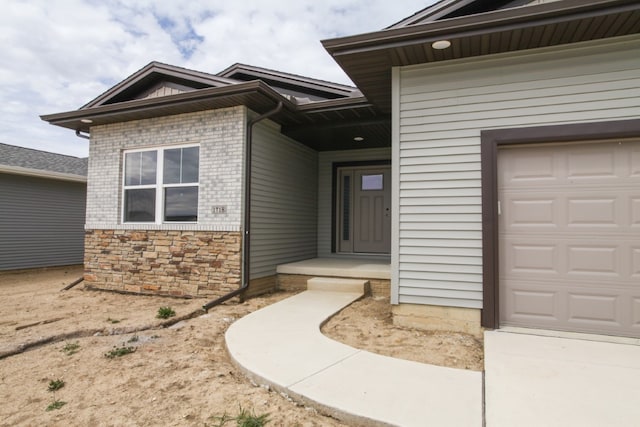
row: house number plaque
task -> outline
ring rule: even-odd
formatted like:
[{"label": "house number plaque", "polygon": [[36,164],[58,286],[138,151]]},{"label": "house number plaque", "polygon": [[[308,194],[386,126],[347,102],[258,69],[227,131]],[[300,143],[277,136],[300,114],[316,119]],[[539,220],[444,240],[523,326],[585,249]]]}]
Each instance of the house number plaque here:
[{"label": "house number plaque", "polygon": [[226,214],[227,207],[223,205],[217,205],[212,207],[212,213],[215,214]]}]

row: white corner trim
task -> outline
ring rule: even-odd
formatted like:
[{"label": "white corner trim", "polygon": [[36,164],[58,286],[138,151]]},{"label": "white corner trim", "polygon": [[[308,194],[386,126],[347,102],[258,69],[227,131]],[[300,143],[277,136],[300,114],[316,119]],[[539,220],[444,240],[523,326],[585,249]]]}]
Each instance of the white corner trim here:
[{"label": "white corner trim", "polygon": [[391,269],[390,300],[391,304],[399,304],[399,251],[400,247],[399,238],[399,223],[400,217],[399,213],[400,165],[400,128],[399,124],[400,104],[400,71],[398,67],[392,67],[392,127],[391,132],[392,154],[392,192],[391,196],[392,202],[391,251]]}]

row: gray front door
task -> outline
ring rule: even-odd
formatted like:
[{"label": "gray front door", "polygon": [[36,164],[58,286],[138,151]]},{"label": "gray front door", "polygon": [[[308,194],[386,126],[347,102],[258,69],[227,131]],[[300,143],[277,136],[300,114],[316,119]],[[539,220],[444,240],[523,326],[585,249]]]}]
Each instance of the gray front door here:
[{"label": "gray front door", "polygon": [[390,197],[391,193],[391,170],[389,166],[361,166],[341,168],[339,172],[340,186],[338,205],[338,243],[339,252],[382,254],[390,253],[391,227]]}]

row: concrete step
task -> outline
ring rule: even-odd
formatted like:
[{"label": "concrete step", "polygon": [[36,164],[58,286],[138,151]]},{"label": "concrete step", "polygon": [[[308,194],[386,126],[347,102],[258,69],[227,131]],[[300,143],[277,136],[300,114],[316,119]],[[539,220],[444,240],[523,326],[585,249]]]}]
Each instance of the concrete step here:
[{"label": "concrete step", "polygon": [[326,277],[315,277],[307,281],[307,290],[356,293],[365,293],[366,289],[369,284],[369,280],[357,279],[350,279]]}]

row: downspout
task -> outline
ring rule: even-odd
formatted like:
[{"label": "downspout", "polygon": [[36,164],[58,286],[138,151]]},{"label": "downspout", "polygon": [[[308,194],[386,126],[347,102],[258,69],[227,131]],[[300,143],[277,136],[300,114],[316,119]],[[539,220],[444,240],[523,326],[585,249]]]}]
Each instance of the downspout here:
[{"label": "downspout", "polygon": [[277,106],[272,110],[248,121],[246,132],[245,174],[244,213],[244,225],[242,257],[243,262],[242,271],[242,277],[243,281],[241,287],[222,296],[203,305],[203,310],[207,311],[211,308],[224,302],[236,296],[241,295],[248,289],[250,277],[250,239],[251,201],[251,179],[252,157],[252,142],[253,126],[259,122],[276,114],[283,108],[283,102],[279,101]]},{"label": "downspout", "polygon": [[76,136],[82,138],[90,140],[90,136],[84,134],[83,135],[79,129],[75,131]]}]

